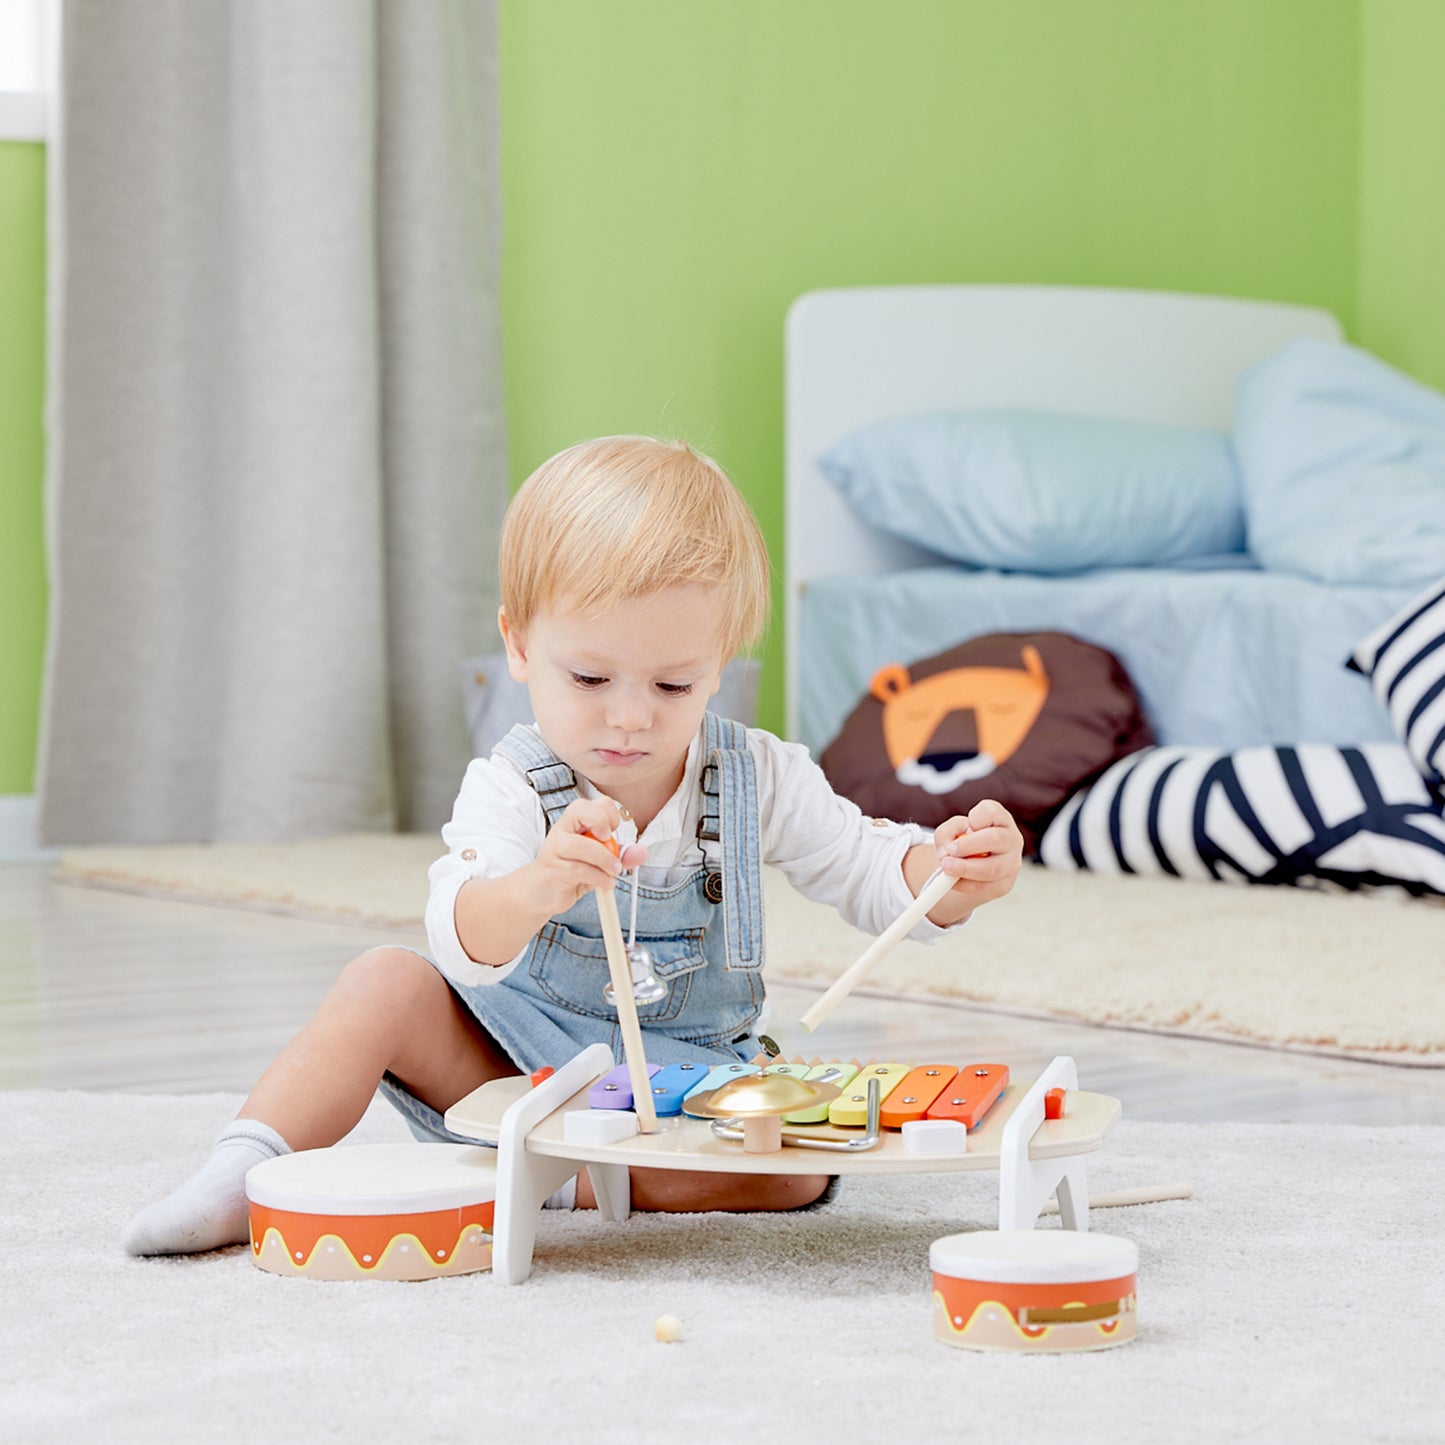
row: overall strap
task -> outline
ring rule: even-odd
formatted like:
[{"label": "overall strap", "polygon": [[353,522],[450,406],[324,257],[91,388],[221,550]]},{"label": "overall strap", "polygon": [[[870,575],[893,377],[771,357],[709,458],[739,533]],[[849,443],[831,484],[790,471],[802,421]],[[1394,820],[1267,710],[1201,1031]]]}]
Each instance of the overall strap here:
[{"label": "overall strap", "polygon": [[739,722],[705,713],[702,743],[704,760],[701,777],[702,805],[698,836],[705,856],[705,892],[710,901],[723,904],[729,966],[757,967],[761,962],[763,940],[761,930],[762,910],[760,850],[757,821],[758,805],[756,763],[746,744],[746,730]]},{"label": "overall strap", "polygon": [[560,761],[531,729],[518,723],[496,744],[494,750],[515,763],[523,770],[527,781],[537,794],[545,815],[546,825],[549,831],[568,805],[579,797],[575,775],[572,769]]}]

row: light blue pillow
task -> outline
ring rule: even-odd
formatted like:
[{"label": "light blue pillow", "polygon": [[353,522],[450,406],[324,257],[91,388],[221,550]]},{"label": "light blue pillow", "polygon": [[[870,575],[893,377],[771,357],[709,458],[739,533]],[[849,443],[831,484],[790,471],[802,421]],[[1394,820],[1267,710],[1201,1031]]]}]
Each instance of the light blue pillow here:
[{"label": "light blue pillow", "polygon": [[1266,569],[1296,572],[1325,582],[1403,585],[1428,582],[1445,572],[1445,396],[1408,377],[1367,352],[1351,346],[1300,339],[1244,373],[1238,387],[1234,439],[1245,502],[1249,548]]},{"label": "light blue pillow", "polygon": [[1245,523],[1229,438],[1221,432],[1059,413],[1018,410],[978,410],[927,414],[878,422],[847,437],[818,460],[824,475],[864,520],[948,558],[979,567],[1042,573],[1071,572],[1103,567],[1164,565],[1189,557],[1241,552]]}]

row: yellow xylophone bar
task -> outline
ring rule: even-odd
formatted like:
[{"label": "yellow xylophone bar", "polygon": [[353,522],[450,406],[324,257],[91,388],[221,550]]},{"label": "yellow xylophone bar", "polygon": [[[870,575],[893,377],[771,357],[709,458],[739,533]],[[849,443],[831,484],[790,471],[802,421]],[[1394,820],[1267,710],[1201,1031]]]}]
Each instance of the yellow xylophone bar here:
[{"label": "yellow xylophone bar", "polygon": [[885,1102],[892,1091],[910,1073],[910,1066],[902,1063],[870,1063],[860,1069],[845,1088],[845,1092],[830,1103],[828,1110],[828,1123],[841,1127],[861,1127],[867,1122],[867,1082],[877,1078],[881,1100]]}]

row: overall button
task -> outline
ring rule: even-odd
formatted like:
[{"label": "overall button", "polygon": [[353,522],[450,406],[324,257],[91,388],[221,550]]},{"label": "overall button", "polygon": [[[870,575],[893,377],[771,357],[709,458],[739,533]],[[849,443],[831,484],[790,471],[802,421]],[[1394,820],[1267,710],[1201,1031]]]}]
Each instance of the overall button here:
[{"label": "overall button", "polygon": [[723,900],[724,892],[722,875],[720,871],[710,871],[705,874],[704,885],[704,892],[707,899],[714,904],[718,904]]}]

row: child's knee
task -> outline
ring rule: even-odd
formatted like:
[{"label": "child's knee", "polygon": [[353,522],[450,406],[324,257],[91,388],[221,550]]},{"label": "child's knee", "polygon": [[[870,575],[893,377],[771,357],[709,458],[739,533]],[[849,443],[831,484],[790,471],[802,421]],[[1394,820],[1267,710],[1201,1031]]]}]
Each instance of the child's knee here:
[{"label": "child's knee", "polygon": [[447,992],[447,984],[441,975],[429,961],[413,951],[402,947],[384,946],[371,949],[351,960],[342,971],[332,992],[387,1008],[408,1009],[429,995]]}]

